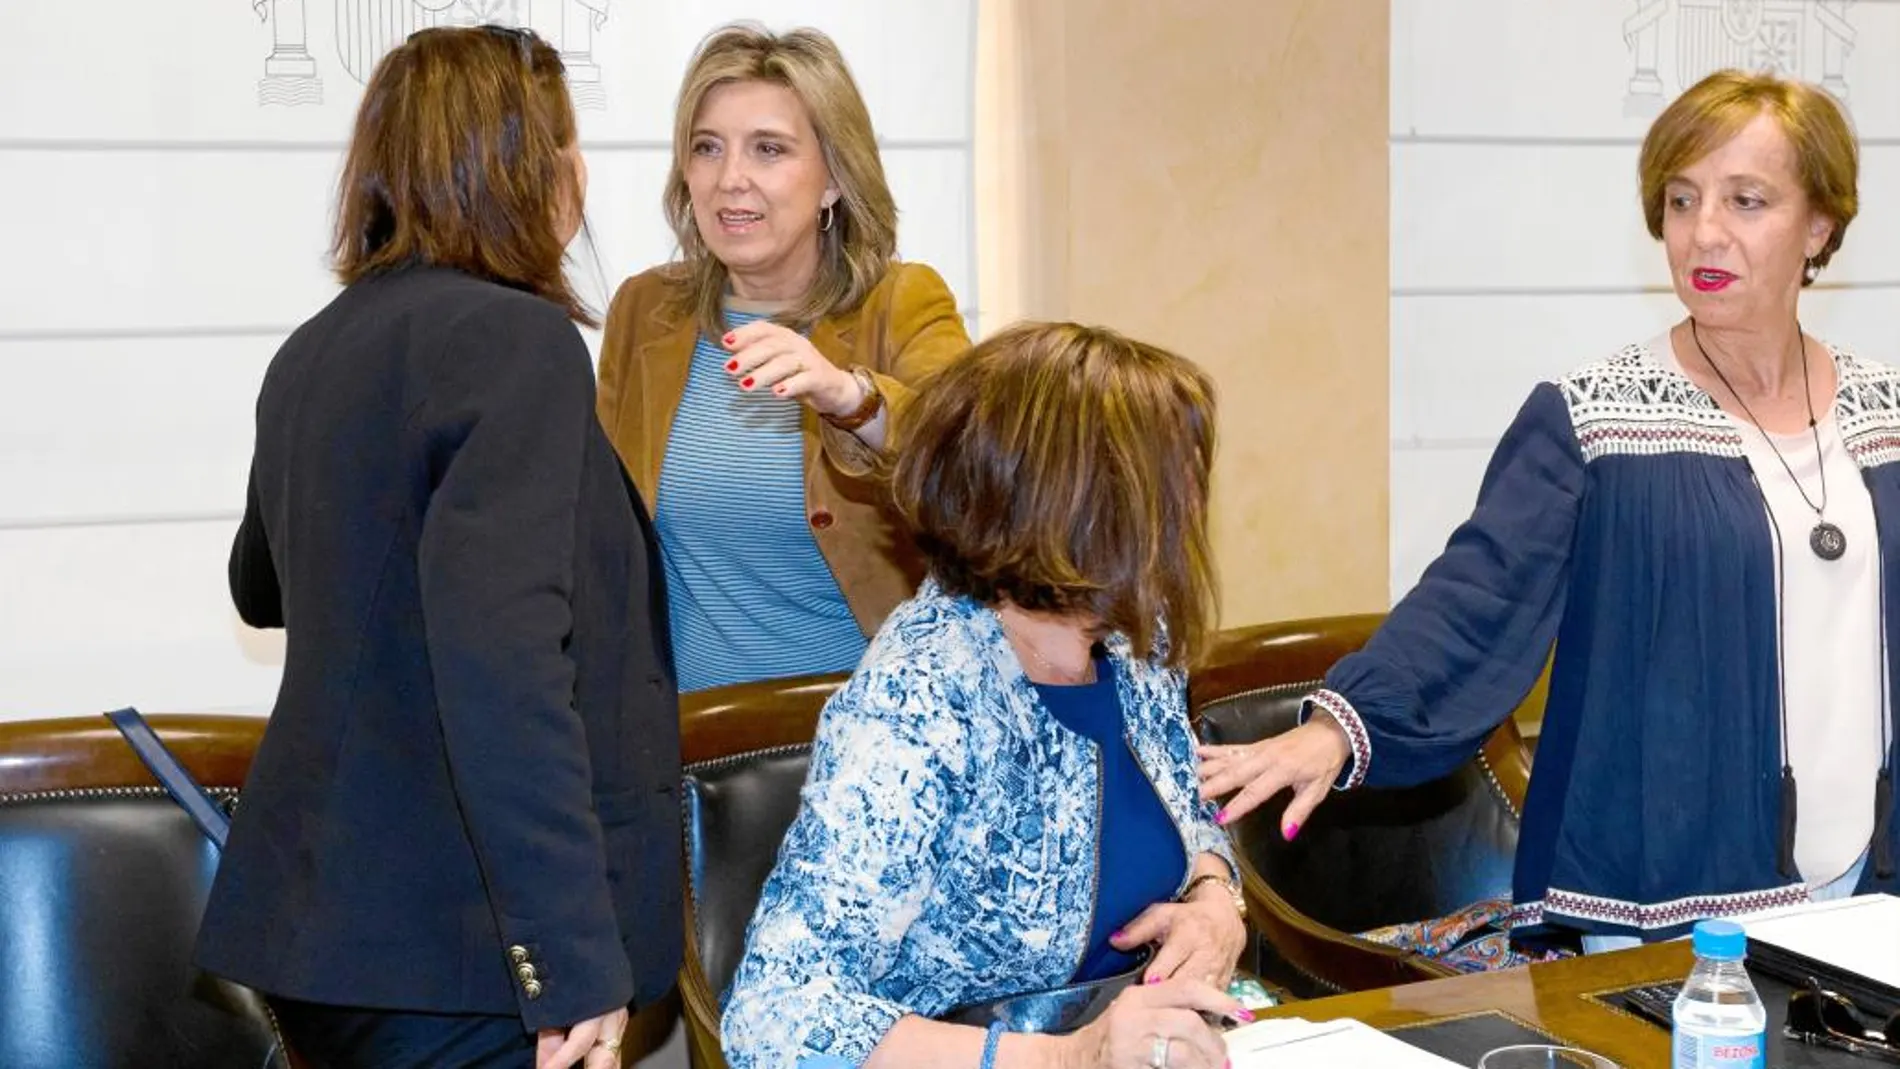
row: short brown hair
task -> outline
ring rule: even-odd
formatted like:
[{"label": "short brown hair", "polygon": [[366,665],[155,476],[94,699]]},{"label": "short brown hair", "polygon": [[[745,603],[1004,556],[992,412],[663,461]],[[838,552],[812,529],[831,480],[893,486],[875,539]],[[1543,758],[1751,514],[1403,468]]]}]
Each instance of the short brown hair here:
[{"label": "short brown hair", "polygon": [[991,605],[1005,599],[1026,610],[1083,614],[1130,638],[1139,656],[1160,652],[1163,625],[1167,663],[1184,667],[1212,624],[1214,599],[1207,521],[1211,461],[1215,444],[1215,395],[1211,378],[1185,358],[1105,329],[1068,323],[1024,323],[1001,331],[931,378],[909,410],[893,478],[894,499],[941,587]]},{"label": "short brown hair", "polygon": [[421,29],[379,61],[361,101],[342,174],[332,254],[335,272],[346,285],[379,271],[415,262],[450,267],[537,294],[559,305],[575,320],[592,325],[593,317],[570,286],[563,271],[565,251],[555,220],[563,200],[579,209],[578,177],[563,155],[577,134],[559,53],[528,30],[487,26]]},{"label": "short brown hair", "polygon": [[677,240],[688,285],[684,299],[705,337],[717,338],[727,330],[722,313],[728,273],[698,233],[684,172],[691,149],[693,127],[706,97],[717,86],[751,80],[786,87],[799,98],[811,121],[827,169],[839,192],[830,229],[820,232],[820,265],[809,292],[777,320],[802,330],[820,319],[856,308],[886,274],[896,253],[897,208],[887,183],[869,111],[841,52],[828,35],[806,27],[777,35],[754,23],[735,23],[717,29],[701,43],[684,76],[676,107],[672,163],[663,194],[664,211]]},{"label": "short brown hair", "polygon": [[1841,245],[1846,228],[1858,213],[1858,141],[1836,99],[1817,86],[1764,73],[1749,73],[1731,69],[1714,72],[1683,93],[1651,124],[1638,160],[1641,199],[1648,230],[1656,240],[1662,240],[1666,185],[1686,168],[1738,135],[1757,115],[1773,117],[1796,150],[1798,176],[1811,206],[1833,223],[1829,240],[1811,262],[1818,268],[1826,265]]}]

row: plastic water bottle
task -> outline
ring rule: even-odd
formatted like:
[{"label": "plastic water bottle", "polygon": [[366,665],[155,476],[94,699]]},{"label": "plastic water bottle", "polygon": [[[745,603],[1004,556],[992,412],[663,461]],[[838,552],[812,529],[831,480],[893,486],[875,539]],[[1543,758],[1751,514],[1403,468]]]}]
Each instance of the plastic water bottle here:
[{"label": "plastic water bottle", "polygon": [[1743,928],[1730,921],[1712,920],[1696,924],[1692,941],[1697,961],[1673,1006],[1673,1069],[1765,1069],[1767,1013],[1744,965],[1747,941]]}]

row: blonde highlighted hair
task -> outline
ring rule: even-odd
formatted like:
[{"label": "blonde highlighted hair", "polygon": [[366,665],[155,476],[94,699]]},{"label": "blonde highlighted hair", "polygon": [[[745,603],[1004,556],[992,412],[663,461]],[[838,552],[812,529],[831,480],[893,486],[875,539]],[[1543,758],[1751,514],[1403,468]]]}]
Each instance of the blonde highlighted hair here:
[{"label": "blonde highlighted hair", "polygon": [[711,253],[698,231],[685,174],[695,122],[709,92],[725,84],[753,81],[785,86],[799,98],[810,118],[829,174],[839,193],[829,228],[819,232],[820,264],[810,290],[778,320],[801,330],[826,317],[855,308],[883,278],[896,254],[896,208],[886,180],[869,112],[839,49],[826,34],[806,27],[777,35],[754,23],[735,23],[716,30],[701,43],[686,72],[678,98],[674,126],[672,163],[663,194],[664,210],[681,252],[680,272],[688,284],[684,299],[706,337],[719,337],[725,330],[722,307],[728,280],[727,268]]}]

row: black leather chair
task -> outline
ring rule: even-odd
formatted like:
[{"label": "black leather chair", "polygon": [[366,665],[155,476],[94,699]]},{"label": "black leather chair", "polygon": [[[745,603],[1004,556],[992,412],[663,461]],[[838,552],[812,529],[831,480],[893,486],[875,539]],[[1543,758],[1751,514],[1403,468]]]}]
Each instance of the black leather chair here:
[{"label": "black leather chair", "polygon": [[687,949],[680,981],[691,1063],[697,1069],[726,1069],[719,1040],[719,996],[728,985],[743,953],[745,931],[785,834],[795,816],[820,710],[845,677],[835,675],[737,685],[682,695],[681,706]]},{"label": "black leather chair", "polygon": [[[261,1069],[289,1065],[265,1006],[253,993],[195,972],[190,955],[218,855],[102,716],[0,724],[0,1065],[13,1069]],[[263,730],[260,718],[170,715],[149,718],[160,736],[202,783],[223,799],[235,798]]]},{"label": "black leather chair", "polygon": [[[1448,976],[1451,970],[1431,959],[1364,940],[1351,933],[1443,916],[1495,894],[1508,894],[1529,767],[1528,755],[1511,717],[1507,716],[1476,758],[1444,780],[1397,791],[1365,788],[1327,798],[1290,844],[1278,834],[1286,792],[1229,828],[1243,863],[1243,882],[1259,944],[1258,972],[1305,998]],[[1278,623],[1223,633],[1197,665],[1190,684],[1198,734],[1209,743],[1244,743],[1282,733],[1296,724],[1301,698],[1315,688],[1332,662],[1363,645],[1383,617],[1375,614]],[[1530,699],[1541,708],[1542,684]]]}]

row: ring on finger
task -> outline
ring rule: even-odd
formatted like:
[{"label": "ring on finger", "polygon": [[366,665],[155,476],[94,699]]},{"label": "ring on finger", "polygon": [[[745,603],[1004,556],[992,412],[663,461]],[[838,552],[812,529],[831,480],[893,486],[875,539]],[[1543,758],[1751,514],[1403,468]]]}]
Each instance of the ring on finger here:
[{"label": "ring on finger", "polygon": [[1150,1069],[1167,1069],[1169,1062],[1169,1052],[1171,1044],[1171,1038],[1165,1035],[1156,1035],[1153,1041],[1149,1063]]}]

